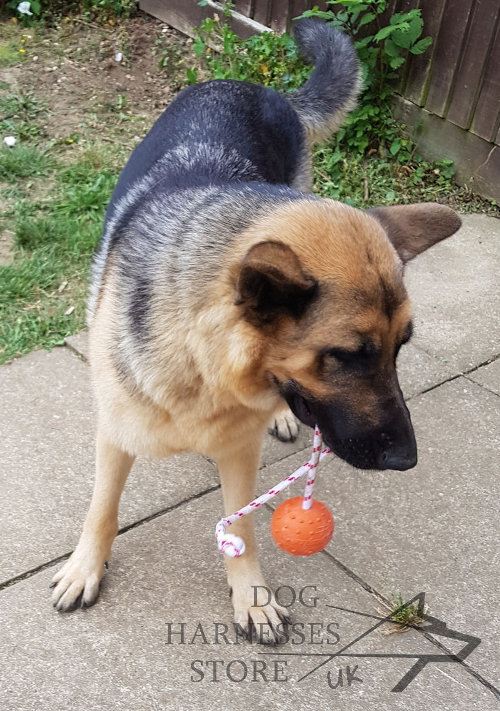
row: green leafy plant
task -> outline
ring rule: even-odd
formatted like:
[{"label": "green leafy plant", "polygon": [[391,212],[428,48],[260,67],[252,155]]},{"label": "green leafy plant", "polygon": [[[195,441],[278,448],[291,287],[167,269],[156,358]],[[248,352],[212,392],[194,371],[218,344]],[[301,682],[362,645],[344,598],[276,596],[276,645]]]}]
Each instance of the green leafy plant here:
[{"label": "green leafy plant", "polygon": [[27,2],[22,2],[22,0],[9,0],[5,5],[6,9],[26,26],[30,26],[31,25],[40,18],[42,10],[40,0],[30,0]]},{"label": "green leafy plant", "polygon": [[[419,627],[423,625],[425,618],[421,616],[428,613],[428,607],[425,603],[422,609],[416,601],[406,605],[400,592],[395,595],[391,595],[388,601],[381,603],[385,609],[378,611],[387,616],[392,625],[384,631],[385,635],[404,632],[411,628]],[[388,616],[387,611],[390,613]]]},{"label": "green leafy plant", "polygon": [[[68,17],[72,13],[79,13],[95,19],[107,19],[120,17],[126,19],[131,17],[137,12],[139,0],[53,0],[44,3],[40,0],[28,0],[29,8],[22,4],[23,0],[8,0],[4,5],[0,1],[0,10],[17,19],[27,26],[31,26],[41,19],[48,22]],[[21,3],[21,11],[19,8]]]},{"label": "green leafy plant", "polygon": [[432,43],[431,37],[422,37],[423,23],[420,9],[414,8],[406,12],[395,13],[388,20],[388,24],[383,24],[382,20],[388,8],[388,0],[328,0],[329,10],[321,11],[316,8],[305,12],[302,16],[322,18],[352,36],[363,70],[364,89],[358,108],[351,114],[346,125],[337,135],[337,140],[343,143],[348,150],[363,153],[373,149],[383,154],[386,150],[392,156],[404,161],[413,159],[413,144],[401,138],[401,130],[392,114],[390,102],[394,92],[394,84],[409,54],[422,54]]},{"label": "green leafy plant", "polygon": [[110,16],[123,17],[128,18],[138,9],[138,0],[83,0],[82,5],[83,9],[98,12],[102,12]]},{"label": "green leafy plant", "polygon": [[[199,58],[203,68],[215,79],[233,79],[261,84],[282,91],[293,89],[303,83],[312,69],[305,65],[299,56],[295,42],[289,34],[277,35],[270,31],[242,39],[231,30],[228,19],[232,5],[227,3],[224,7],[224,17],[216,16],[205,19],[197,30],[193,46],[194,53]],[[187,83],[195,83],[198,79],[198,67],[187,69]]]},{"label": "green leafy plant", "polygon": [[10,118],[21,119],[26,121],[36,119],[41,112],[46,112],[46,102],[40,100],[35,97],[32,91],[17,94],[11,93],[0,97],[0,114],[8,114]]}]

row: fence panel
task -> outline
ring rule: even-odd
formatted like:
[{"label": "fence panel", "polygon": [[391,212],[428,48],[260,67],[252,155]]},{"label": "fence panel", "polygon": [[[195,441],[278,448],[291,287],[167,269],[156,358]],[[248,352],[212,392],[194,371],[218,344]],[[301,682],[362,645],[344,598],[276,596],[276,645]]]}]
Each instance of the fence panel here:
[{"label": "fence panel", "polygon": [[490,49],[491,41],[494,35],[496,22],[499,14],[498,0],[478,0],[475,5],[469,27],[469,31],[458,63],[455,69],[455,79],[452,97],[447,116],[448,120],[463,128],[469,129],[477,101],[480,94],[486,59]]},{"label": "fence panel", "polygon": [[[406,86],[404,90],[404,95],[411,101],[420,106],[424,105],[427,94],[428,84],[428,78],[435,49],[436,43],[434,40],[432,44],[424,54],[412,56]],[[432,2],[425,2],[421,3],[422,16],[424,23],[424,35],[436,38],[438,34],[441,22],[446,0],[435,0]]]},{"label": "fence panel", "polygon": [[460,59],[474,0],[453,0],[446,4],[438,34],[435,40],[435,49],[432,63],[429,89],[425,107],[433,113],[441,117],[445,115],[450,93],[452,88],[456,67]]},{"label": "fence panel", "polygon": [[496,32],[486,65],[480,95],[475,110],[471,128],[472,132],[488,141],[494,141],[500,143],[496,135],[500,122],[500,12],[497,21]]}]

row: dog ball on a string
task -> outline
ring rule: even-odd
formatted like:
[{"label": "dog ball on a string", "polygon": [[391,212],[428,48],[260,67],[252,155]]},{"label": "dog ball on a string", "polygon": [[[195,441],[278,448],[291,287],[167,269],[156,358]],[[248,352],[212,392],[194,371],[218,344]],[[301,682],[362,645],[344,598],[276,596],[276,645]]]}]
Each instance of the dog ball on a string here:
[{"label": "dog ball on a string", "polygon": [[331,452],[328,448],[322,449],[322,441],[320,429],[316,425],[314,433],[312,457],[304,465],[268,491],[231,515],[223,517],[216,525],[215,533],[219,550],[229,557],[239,557],[245,554],[245,542],[238,536],[225,532],[229,525],[253,512],[305,474],[307,478],[304,495],[287,500],[276,509],[272,518],[271,531],[275,541],[279,547],[295,556],[308,556],[322,550],[332,538],[334,527],[333,517],[324,504],[312,498],[316,472],[319,462]]},{"label": "dog ball on a string", "polygon": [[323,503],[313,499],[310,508],[303,509],[304,497],[298,496],[282,502],[274,512],[271,522],[271,533],[278,546],[283,550],[295,556],[309,556],[322,550],[332,538],[334,527],[334,521],[331,513]]}]

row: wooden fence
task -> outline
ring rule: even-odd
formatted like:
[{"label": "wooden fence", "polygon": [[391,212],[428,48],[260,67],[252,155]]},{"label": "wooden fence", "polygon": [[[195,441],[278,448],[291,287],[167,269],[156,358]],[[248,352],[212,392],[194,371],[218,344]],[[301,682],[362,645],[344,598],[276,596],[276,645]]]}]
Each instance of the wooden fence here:
[{"label": "wooden fence", "polygon": [[[397,93],[395,106],[398,116],[406,123],[416,139],[419,150],[425,157],[435,160],[446,158],[454,159],[458,182],[468,185],[472,191],[500,202],[500,0],[391,0],[391,13],[421,7],[425,34],[433,37],[433,43],[424,54],[410,57],[406,64]],[[324,10],[326,3],[312,0],[234,0],[233,27],[242,37],[270,28],[276,31],[289,29],[291,20],[315,4]],[[188,34],[207,16],[220,9],[220,5],[213,0],[201,8],[195,0],[140,0],[141,8]]]}]

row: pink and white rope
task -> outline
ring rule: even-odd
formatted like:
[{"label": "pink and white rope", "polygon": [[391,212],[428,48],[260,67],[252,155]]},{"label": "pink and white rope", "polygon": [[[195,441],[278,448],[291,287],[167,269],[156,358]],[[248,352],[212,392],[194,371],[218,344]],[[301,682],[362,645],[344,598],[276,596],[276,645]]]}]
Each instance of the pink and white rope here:
[{"label": "pink and white rope", "polygon": [[285,479],[265,493],[247,505],[231,515],[222,518],[216,525],[215,534],[219,550],[229,557],[239,557],[245,552],[245,543],[240,537],[226,532],[227,527],[247,514],[251,513],[288,487],[307,472],[308,474],[304,495],[303,508],[308,510],[312,504],[312,495],[317,468],[320,461],[331,451],[327,448],[322,449],[322,439],[320,429],[316,426],[314,431],[313,448],[310,460]]}]

